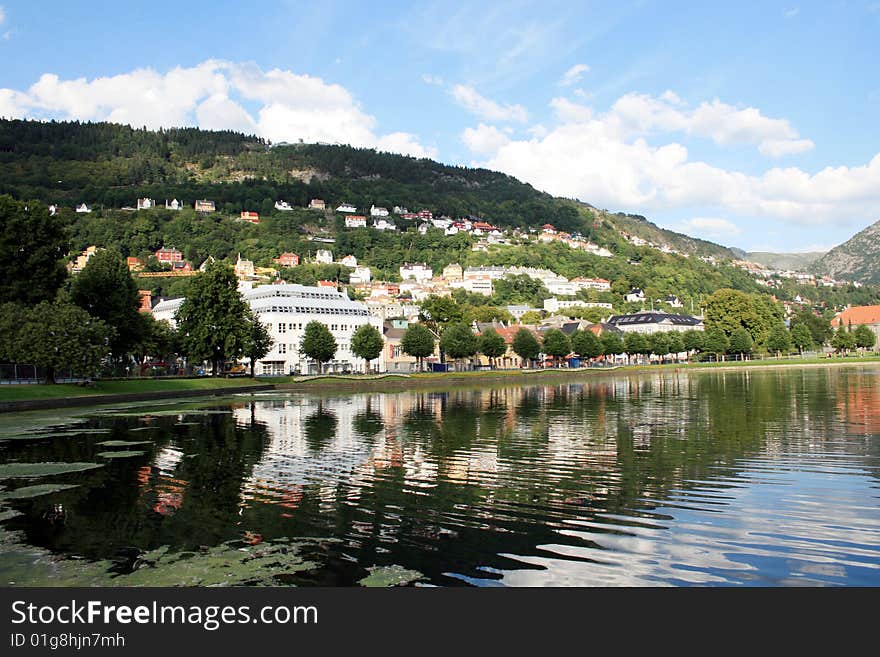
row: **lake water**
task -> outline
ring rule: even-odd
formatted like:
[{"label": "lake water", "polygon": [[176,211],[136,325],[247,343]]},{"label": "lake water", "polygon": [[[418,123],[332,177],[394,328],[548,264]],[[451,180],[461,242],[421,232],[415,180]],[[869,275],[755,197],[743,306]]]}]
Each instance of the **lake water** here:
[{"label": "lake water", "polygon": [[880,585],[880,367],[595,374],[560,384],[342,395],[266,393],[205,400],[0,417],[0,585],[296,584],[301,585],[411,584],[453,586]]}]

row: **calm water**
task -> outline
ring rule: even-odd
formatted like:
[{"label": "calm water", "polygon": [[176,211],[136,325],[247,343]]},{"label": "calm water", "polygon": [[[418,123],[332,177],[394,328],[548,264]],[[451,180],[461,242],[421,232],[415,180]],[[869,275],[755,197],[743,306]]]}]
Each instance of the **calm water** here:
[{"label": "calm water", "polygon": [[880,585],[880,367],[599,376],[559,385],[327,396],[274,393],[217,400],[0,418],[0,579],[0,584],[356,584],[372,573],[380,583],[495,586],[592,585]]}]

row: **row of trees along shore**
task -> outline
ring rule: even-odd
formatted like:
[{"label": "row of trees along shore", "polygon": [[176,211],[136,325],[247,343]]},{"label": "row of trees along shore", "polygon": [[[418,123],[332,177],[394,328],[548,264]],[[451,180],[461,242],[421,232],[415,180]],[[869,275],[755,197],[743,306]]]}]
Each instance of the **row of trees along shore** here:
[{"label": "row of trees along shore", "polygon": [[[138,286],[118,249],[100,249],[77,276],[69,276],[62,262],[69,246],[65,221],[38,202],[24,203],[0,194],[0,362],[34,365],[45,370],[47,379],[53,382],[57,371],[68,370],[81,376],[126,375],[142,370],[148,361],[165,361],[179,355],[194,363],[210,362],[215,374],[227,361],[248,357],[252,365],[271,351],[273,341],[265,327],[253,315],[237,291],[237,282],[230,266],[218,261],[188,280],[186,299],[179,312],[177,330],[141,311]],[[705,332],[664,333],[651,335],[604,333],[600,338],[589,331],[579,331],[570,337],[552,328],[540,340],[525,327],[516,334],[510,348],[528,364],[543,353],[557,363],[572,353],[586,359],[618,354],[641,355],[751,353],[756,350],[780,354],[795,348],[802,351],[827,343],[840,352],[874,346],[874,334],[866,327],[831,329],[827,319],[807,312],[794,316],[791,331],[782,322],[782,308],[766,295],[720,288],[705,303]],[[473,315],[473,307],[454,298],[430,298],[422,304],[422,323],[409,326],[400,344],[403,352],[417,359],[419,370],[434,351],[438,335],[442,354],[456,362],[482,353],[492,364],[508,350],[503,338],[490,328],[477,337],[465,319]],[[328,328],[317,321],[308,325],[300,351],[320,366],[334,358],[337,345]],[[369,363],[380,356],[384,337],[373,325],[363,325],[352,338],[352,352]],[[484,320],[495,319],[489,307]]]}]

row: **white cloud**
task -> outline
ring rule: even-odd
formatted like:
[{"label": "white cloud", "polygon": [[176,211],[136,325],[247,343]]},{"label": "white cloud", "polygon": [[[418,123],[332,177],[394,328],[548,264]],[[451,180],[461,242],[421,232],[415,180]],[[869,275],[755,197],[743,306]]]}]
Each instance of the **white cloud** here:
[{"label": "white cloud", "polygon": [[577,83],[580,80],[584,73],[588,72],[591,68],[587,65],[582,63],[581,64],[577,64],[569,68],[562,77],[558,83],[562,86],[570,86]]},{"label": "white cloud", "polygon": [[462,140],[469,149],[473,152],[480,155],[489,155],[493,154],[510,141],[510,138],[496,127],[480,123],[477,128],[466,128],[462,135]]},{"label": "white cloud", "polygon": [[657,131],[664,132],[681,132],[711,139],[719,145],[744,144],[755,144],[762,154],[774,157],[805,152],[815,147],[812,141],[800,138],[797,132],[786,119],[767,118],[756,107],[738,108],[716,99],[710,102],[703,102],[693,110],[688,110],[682,100],[670,90],[658,97],[653,97],[645,94],[629,93],[618,99],[612,107],[611,118],[619,123],[620,128],[625,134],[644,135]]},{"label": "white cloud", "polygon": [[696,110],[689,110],[670,93],[658,98],[629,94],[617,102],[608,113],[590,116],[589,108],[555,98],[551,104],[560,123],[545,134],[532,134],[529,139],[511,139],[479,165],[509,173],[555,195],[579,198],[601,207],[643,212],[689,209],[712,210],[728,216],[771,217],[809,226],[832,222],[845,223],[875,217],[880,201],[880,154],[864,165],[829,167],[812,174],[795,167],[775,167],[757,175],[720,168],[704,161],[692,160],[686,147],[663,134],[662,141],[655,133],[676,131],[706,137],[720,144],[752,143],[772,155],[796,152],[807,148],[787,121],[764,117],[757,109],[740,110],[716,101],[701,104]]},{"label": "white cloud", "polygon": [[681,222],[680,228],[685,232],[692,231],[696,233],[714,237],[727,236],[731,236],[741,234],[742,230],[734,223],[726,219],[720,218],[699,217]]},{"label": "white cloud", "polygon": [[442,77],[429,74],[422,74],[421,79],[427,84],[435,86],[443,86],[444,82]]},{"label": "white cloud", "polygon": [[2,6],[0,6],[0,25],[3,25],[5,21],[6,17],[5,8]]},{"label": "white cloud", "polygon": [[789,9],[784,12],[784,16],[787,18],[792,18],[796,17],[799,13],[800,12],[800,8],[798,7],[794,7]]},{"label": "white cloud", "polygon": [[526,122],[529,117],[523,105],[502,105],[481,95],[472,87],[459,84],[452,87],[451,94],[458,104],[479,117],[491,121],[507,121]]},{"label": "white cloud", "polygon": [[328,83],[319,78],[279,69],[264,71],[255,65],[216,60],[208,60],[190,68],[177,67],[164,73],[146,68],[110,77],[64,80],[53,74],[44,74],[27,90],[0,89],[0,116],[73,119],[115,122],[151,128],[196,125],[209,129],[231,129],[259,135],[275,141],[328,141],[405,153],[421,157],[433,155],[434,151],[419,144],[415,136],[404,133],[377,134],[377,119],[364,111],[349,91],[340,85]]}]

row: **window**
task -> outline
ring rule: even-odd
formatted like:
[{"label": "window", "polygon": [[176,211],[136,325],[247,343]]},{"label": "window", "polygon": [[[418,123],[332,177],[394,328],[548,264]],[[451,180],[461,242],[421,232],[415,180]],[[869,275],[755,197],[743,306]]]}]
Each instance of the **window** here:
[{"label": "window", "polygon": [[286,326],[288,326],[284,323],[280,323],[278,326],[278,332],[281,333],[286,333]]},{"label": "window", "polygon": [[286,351],[287,345],[283,343],[281,344],[279,344],[279,353],[282,354],[286,354]]}]

